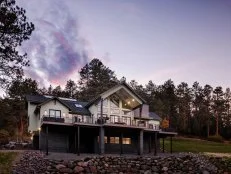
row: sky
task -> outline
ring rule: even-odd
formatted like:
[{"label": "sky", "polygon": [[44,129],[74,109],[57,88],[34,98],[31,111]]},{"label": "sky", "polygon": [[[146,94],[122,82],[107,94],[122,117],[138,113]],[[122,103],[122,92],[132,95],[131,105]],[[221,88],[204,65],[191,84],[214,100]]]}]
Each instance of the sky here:
[{"label": "sky", "polygon": [[25,69],[25,75],[38,81],[40,86],[59,85],[64,86],[68,79],[78,80],[78,70],[93,58],[98,58],[116,74],[119,79],[124,75],[128,81],[135,79],[138,83],[147,84],[150,79],[157,85],[163,84],[166,80],[172,79],[176,85],[182,82],[186,82],[191,85],[194,81],[198,81],[202,85],[209,84],[214,87],[218,86],[231,87],[231,0],[225,0],[143,0],[48,0],[17,0],[17,4],[25,9],[28,20],[35,24],[35,31],[33,32],[30,40],[25,42],[20,49],[28,54],[31,66]]}]

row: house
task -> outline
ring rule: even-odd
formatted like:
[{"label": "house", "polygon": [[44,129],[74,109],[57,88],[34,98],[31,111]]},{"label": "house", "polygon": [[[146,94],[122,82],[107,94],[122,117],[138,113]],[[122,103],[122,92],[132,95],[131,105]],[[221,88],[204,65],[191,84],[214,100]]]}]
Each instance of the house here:
[{"label": "house", "polygon": [[26,95],[29,123],[28,130],[32,133],[34,133],[33,140],[34,146],[41,150],[47,151],[67,152],[80,154],[81,153],[97,153],[101,154],[108,153],[133,153],[139,154],[148,153],[152,153],[156,154],[159,148],[159,138],[169,136],[173,136],[177,133],[169,132],[163,132],[160,128],[160,117],[154,113],[149,111],[149,107],[143,99],[132,90],[125,82],[114,87],[97,96],[91,102],[83,102],[73,99],[50,96]]}]

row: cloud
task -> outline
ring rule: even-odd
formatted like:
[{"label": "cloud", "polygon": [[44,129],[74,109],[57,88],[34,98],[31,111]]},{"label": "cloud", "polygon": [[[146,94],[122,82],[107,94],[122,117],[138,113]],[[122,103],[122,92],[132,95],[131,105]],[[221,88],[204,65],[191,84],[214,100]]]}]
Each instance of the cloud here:
[{"label": "cloud", "polygon": [[[56,85],[59,84],[64,85],[69,78],[73,78],[73,76],[76,76],[79,69],[86,64],[89,59],[87,50],[86,45],[87,42],[80,36],[78,22],[76,16],[72,16],[70,12],[68,7],[65,5],[65,1],[48,1],[39,5],[41,6],[40,11],[36,10],[33,13],[33,9],[30,9],[31,6],[35,6],[40,4],[30,4],[30,6],[25,6],[30,19],[35,25],[35,30],[32,34],[31,39],[25,43],[22,47],[22,51],[27,52],[28,56],[30,60],[30,67],[25,69],[25,75],[30,77],[36,80],[43,86],[49,86],[51,83]],[[23,2],[26,3],[27,1]]]}]

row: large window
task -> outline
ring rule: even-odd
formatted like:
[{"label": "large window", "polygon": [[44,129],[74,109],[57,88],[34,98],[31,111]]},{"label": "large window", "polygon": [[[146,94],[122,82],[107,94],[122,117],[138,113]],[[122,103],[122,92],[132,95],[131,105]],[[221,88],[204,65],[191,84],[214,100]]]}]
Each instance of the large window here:
[{"label": "large window", "polygon": [[120,117],[115,115],[111,115],[110,117],[110,121],[113,123],[121,122],[120,121]]},{"label": "large window", "polygon": [[131,144],[131,138],[123,138],[122,141],[123,144]]},{"label": "large window", "polygon": [[113,144],[119,144],[119,137],[110,137],[110,143]]},{"label": "large window", "polygon": [[131,125],[131,117],[121,117],[123,118],[123,122],[127,124],[127,125]]},{"label": "large window", "polygon": [[50,109],[49,111],[49,115],[50,117],[61,118],[61,111],[60,110],[56,110]]},{"label": "large window", "polygon": [[119,99],[111,99],[110,102],[110,107],[113,108],[119,108]]},{"label": "large window", "polygon": [[[110,137],[110,144],[119,144],[120,142],[119,138],[120,139],[121,138],[117,137]],[[131,138],[122,138],[122,144],[131,144]]]}]

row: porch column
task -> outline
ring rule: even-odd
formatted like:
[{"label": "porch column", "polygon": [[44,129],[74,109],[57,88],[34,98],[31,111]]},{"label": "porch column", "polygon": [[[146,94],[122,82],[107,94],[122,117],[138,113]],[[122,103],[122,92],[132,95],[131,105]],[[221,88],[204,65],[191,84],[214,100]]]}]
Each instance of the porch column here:
[{"label": "porch column", "polygon": [[123,133],[121,132],[119,141],[120,145],[120,154],[123,154],[123,141],[122,143],[123,139]]},{"label": "porch column", "polygon": [[104,129],[101,125],[99,132],[99,152],[100,154],[104,154],[105,152],[105,145],[104,142],[105,144],[104,140],[104,136],[105,134]]},{"label": "porch column", "polygon": [[154,135],[154,143],[155,141],[154,146],[155,146],[154,149],[154,154],[156,157],[157,153],[157,132],[155,132]]},{"label": "porch column", "polygon": [[77,154],[79,157],[80,153],[80,128],[81,127],[77,126]]},{"label": "porch column", "polygon": [[172,153],[172,136],[170,136],[170,153]]},{"label": "porch column", "polygon": [[139,135],[139,155],[143,155],[143,130],[140,130]]},{"label": "porch column", "polygon": [[162,148],[163,154],[165,150],[164,140],[165,138],[163,136],[162,140],[163,138]]},{"label": "porch column", "polygon": [[46,155],[48,155],[48,124],[46,127]]}]

